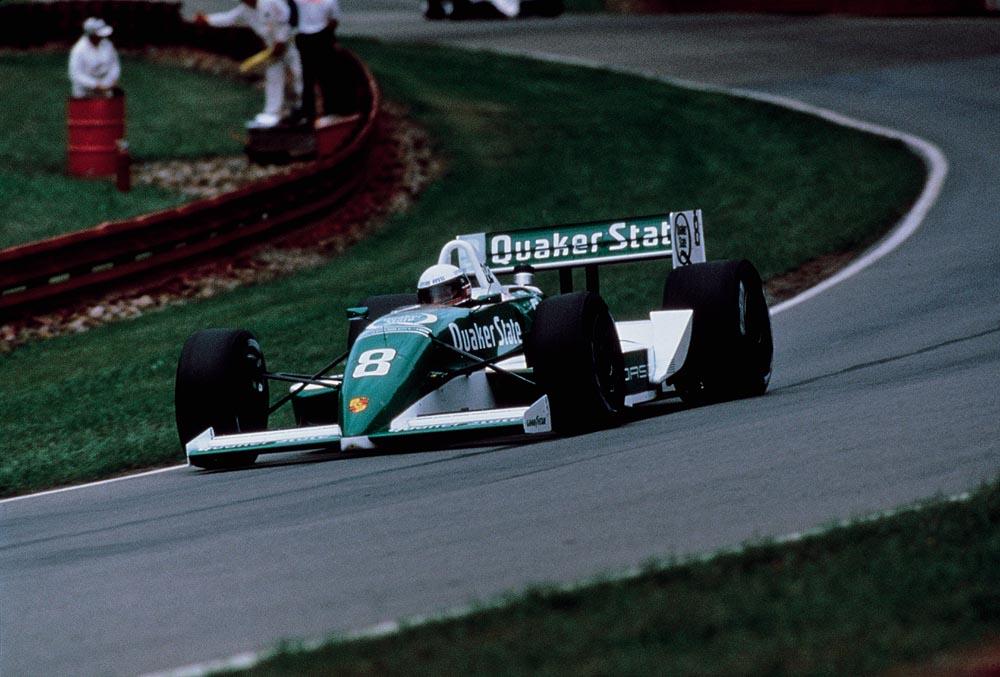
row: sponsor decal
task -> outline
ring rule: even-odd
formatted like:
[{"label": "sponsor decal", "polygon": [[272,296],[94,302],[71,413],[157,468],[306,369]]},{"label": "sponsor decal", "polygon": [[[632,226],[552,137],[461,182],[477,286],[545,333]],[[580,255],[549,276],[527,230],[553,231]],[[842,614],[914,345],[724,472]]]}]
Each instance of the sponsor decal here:
[{"label": "sponsor decal", "polygon": [[515,319],[506,320],[496,316],[490,324],[474,322],[469,327],[461,327],[454,322],[449,323],[448,327],[453,345],[467,352],[474,352],[506,346],[519,346],[522,341],[522,327]]},{"label": "sponsor decal", "polygon": [[374,336],[381,336],[384,334],[415,334],[425,336],[429,336],[432,332],[428,329],[424,327],[384,325],[377,327],[368,326],[357,338],[366,338]]},{"label": "sponsor decal", "polygon": [[501,232],[461,235],[460,239],[470,242],[496,272],[510,272],[519,264],[529,264],[540,269],[554,268],[605,261],[618,261],[664,257],[674,253],[674,266],[704,261],[704,245],[702,235],[701,211],[693,210],[667,214],[628,218],[609,222],[594,222],[544,228],[532,228]]},{"label": "sponsor decal", "polygon": [[547,396],[543,395],[539,400],[532,404],[524,414],[523,419],[523,429],[526,434],[551,432],[552,428],[549,405]]},{"label": "sponsor decal", "polygon": [[691,265],[692,261],[692,255],[696,248],[701,246],[701,235],[700,212],[682,212],[675,215],[674,220],[674,225],[676,236],[674,255],[680,265]]},{"label": "sponsor decal", "polygon": [[418,326],[432,324],[436,322],[438,318],[435,314],[420,312],[408,312],[404,313],[394,313],[375,320],[371,323],[370,327],[381,327],[386,325],[409,326]]},{"label": "sponsor decal", "polygon": [[526,431],[542,429],[548,431],[549,427],[548,416],[540,414],[524,420],[524,427]]},{"label": "sponsor decal", "polygon": [[489,265],[504,266],[517,263],[540,262],[558,259],[584,259],[598,256],[636,253],[643,250],[667,250],[670,246],[670,221],[662,218],[656,218],[630,222],[622,221],[606,224],[590,224],[574,228],[544,232],[505,234],[495,234],[489,237]]},{"label": "sponsor decal", "polygon": [[625,372],[625,378],[626,382],[629,382],[637,380],[648,383],[649,376],[647,364],[642,364],[640,365],[631,365],[626,367]]},{"label": "sponsor decal", "polygon": [[[382,377],[389,373],[391,367],[391,363],[397,354],[396,350],[392,348],[384,348],[380,349],[372,349],[362,352],[358,357],[357,364],[352,373],[352,378],[360,378],[372,376]],[[367,403],[367,398],[363,398],[366,405]]]},{"label": "sponsor decal", "polygon": [[369,398],[365,396],[360,396],[351,399],[348,405],[349,411],[354,414],[360,413],[367,409],[369,402]]},{"label": "sponsor decal", "polygon": [[650,373],[650,368],[648,364],[648,350],[632,350],[624,353],[624,372],[626,395],[632,395],[649,390],[651,386],[649,381]]}]

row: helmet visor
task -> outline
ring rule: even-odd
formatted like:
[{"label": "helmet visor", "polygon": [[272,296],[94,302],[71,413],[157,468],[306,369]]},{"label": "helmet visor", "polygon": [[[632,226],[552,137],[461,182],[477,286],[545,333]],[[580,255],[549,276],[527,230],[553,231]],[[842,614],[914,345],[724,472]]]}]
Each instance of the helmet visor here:
[{"label": "helmet visor", "polygon": [[471,297],[471,285],[467,276],[463,275],[419,290],[417,291],[418,301],[422,304],[452,304],[466,300]]}]

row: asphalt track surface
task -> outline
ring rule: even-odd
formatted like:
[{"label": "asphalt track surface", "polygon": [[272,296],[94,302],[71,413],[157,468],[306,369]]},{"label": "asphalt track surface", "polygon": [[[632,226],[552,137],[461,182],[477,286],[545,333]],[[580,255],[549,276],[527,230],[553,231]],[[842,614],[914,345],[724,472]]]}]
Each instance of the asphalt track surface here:
[{"label": "asphalt track surface", "polygon": [[269,458],[251,471],[214,473],[185,469],[0,504],[0,674],[129,674],[175,667],[269,647],[280,637],[310,638],[446,609],[534,583],[574,580],[638,565],[650,556],[706,552],[757,537],[786,534],[922,498],[971,489],[1000,471],[1000,302],[1000,21],[881,21],[763,17],[583,18],[473,25],[422,23],[410,14],[356,14],[352,29],[389,38],[440,39],[455,44],[558,54],[671,76],[789,96],[926,138],[941,147],[951,166],[939,199],[918,231],[899,248],[855,277],[774,317],[776,360],[772,389],[766,397],[645,418],[607,432],[542,442],[359,458],[303,454]]}]

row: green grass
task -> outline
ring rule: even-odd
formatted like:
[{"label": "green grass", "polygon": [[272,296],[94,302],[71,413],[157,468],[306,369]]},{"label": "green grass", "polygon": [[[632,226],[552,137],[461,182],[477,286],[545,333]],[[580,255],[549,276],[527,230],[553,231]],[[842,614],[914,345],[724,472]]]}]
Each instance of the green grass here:
[{"label": "green grass", "polygon": [[520,595],[498,608],[409,628],[385,638],[332,642],[315,653],[287,649],[253,669],[237,673],[248,675],[455,675],[478,674],[533,675],[877,674],[893,666],[919,661],[956,645],[979,642],[1000,632],[1000,483],[985,488],[966,503],[941,502],[885,519],[840,529],[788,545],[753,545],[740,554],[726,554],[704,561],[652,567],[634,579],[590,585],[573,591],[539,589]]},{"label": "green grass", "polygon": [[[66,99],[70,88],[66,73],[67,53],[0,53],[0,104],[4,129],[0,134],[0,248],[6,247],[176,205],[187,199],[159,188],[136,186],[130,193],[118,193],[111,180],[82,180],[65,177],[66,131]],[[261,94],[242,82],[145,62],[134,58],[123,58],[123,85],[127,93],[127,137],[133,158],[138,161],[242,153],[242,125],[259,104]]]},{"label": "green grass", "polygon": [[[173,427],[172,396],[174,369],[183,341],[192,331],[209,326],[245,326],[257,331],[272,368],[302,372],[322,364],[343,348],[346,329],[343,309],[369,294],[409,290],[446,240],[457,233],[702,207],[709,258],[749,257],[768,275],[787,270],[814,256],[869,241],[893,222],[918,193],[924,175],[921,163],[898,144],[838,128],[792,112],[605,72],[461,51],[352,42],[370,64],[390,97],[409,103],[413,115],[429,128],[449,166],[447,175],[423,193],[415,207],[328,264],[302,274],[76,335],[26,346],[0,359],[0,496],[101,477],[124,470],[178,462],[182,457]],[[636,317],[658,304],[667,265],[616,266],[603,274],[602,288],[618,318]],[[290,424],[284,412],[272,424]]]}]

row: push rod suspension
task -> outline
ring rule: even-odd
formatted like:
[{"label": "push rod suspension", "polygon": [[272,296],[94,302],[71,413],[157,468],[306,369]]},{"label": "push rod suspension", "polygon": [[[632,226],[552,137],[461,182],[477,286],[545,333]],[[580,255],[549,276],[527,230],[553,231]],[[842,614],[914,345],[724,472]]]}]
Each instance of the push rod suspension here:
[{"label": "push rod suspension", "polygon": [[[325,366],[311,377],[305,380],[301,379],[295,379],[295,382],[300,383],[300,387],[293,390],[269,407],[268,415],[273,413],[297,395],[311,382],[317,382],[328,372],[341,362],[348,357],[350,351],[346,351]],[[278,375],[272,374],[265,375],[269,378]],[[283,378],[276,378],[273,380],[288,380]]]},{"label": "push rod suspension", "polygon": [[481,358],[477,356],[431,336],[431,341],[464,357],[473,360],[475,364],[456,371],[453,375],[461,375],[473,372],[481,368],[486,368],[537,388],[537,385],[535,382],[525,377],[503,368],[499,367],[495,363],[503,359],[515,356],[524,352],[523,347],[507,353],[501,356],[497,356],[487,359]]}]

